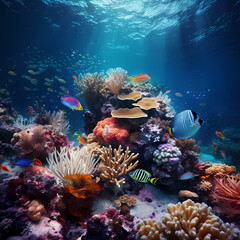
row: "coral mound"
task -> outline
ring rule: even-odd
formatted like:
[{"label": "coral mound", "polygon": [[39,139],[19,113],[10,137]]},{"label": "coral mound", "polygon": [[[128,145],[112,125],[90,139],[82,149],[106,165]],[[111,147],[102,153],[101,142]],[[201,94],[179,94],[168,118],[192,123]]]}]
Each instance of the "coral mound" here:
[{"label": "coral mound", "polygon": [[40,201],[36,200],[33,200],[29,205],[28,211],[28,215],[31,220],[35,221],[39,221],[42,217],[43,213],[45,210],[44,204],[43,206]]},{"label": "coral mound", "polygon": [[160,223],[150,219],[149,220],[145,220],[137,225],[138,232],[136,236],[136,239],[139,240],[158,240],[160,239],[161,227]]},{"label": "coral mound", "polygon": [[188,200],[182,203],[172,204],[168,204],[167,212],[163,221],[163,232],[167,239],[177,239],[182,240],[201,239],[208,240],[206,239],[217,240],[224,240],[239,239],[240,235],[239,231],[231,225],[227,223],[223,223],[222,220],[212,213],[212,209],[205,204],[195,203],[190,200]]},{"label": "coral mound", "polygon": [[[126,124],[122,124],[120,120],[112,117],[113,118],[107,118],[102,121],[98,122],[97,126],[94,128],[93,132],[97,141],[101,144],[104,145],[111,145],[109,144],[117,145],[117,146],[121,144],[122,145],[126,145],[129,135],[129,128]],[[105,126],[108,126],[109,128],[109,133],[106,133]]]}]

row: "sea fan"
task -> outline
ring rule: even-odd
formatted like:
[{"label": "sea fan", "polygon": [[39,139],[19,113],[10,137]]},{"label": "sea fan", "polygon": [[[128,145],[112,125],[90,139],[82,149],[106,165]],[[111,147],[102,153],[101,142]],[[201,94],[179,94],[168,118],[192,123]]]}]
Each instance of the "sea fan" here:
[{"label": "sea fan", "polygon": [[32,118],[24,118],[23,116],[19,115],[13,123],[13,126],[22,130],[24,130],[26,128],[30,127],[30,126],[35,124],[33,124],[34,122],[34,118],[30,117]]}]

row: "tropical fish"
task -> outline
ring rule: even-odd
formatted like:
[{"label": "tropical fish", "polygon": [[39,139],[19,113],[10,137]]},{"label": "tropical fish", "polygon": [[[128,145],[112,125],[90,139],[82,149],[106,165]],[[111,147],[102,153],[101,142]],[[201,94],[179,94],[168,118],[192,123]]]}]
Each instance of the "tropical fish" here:
[{"label": "tropical fish", "polygon": [[32,70],[28,70],[28,74],[29,73],[33,75],[37,75],[35,74],[37,73]]},{"label": "tropical fish", "polygon": [[215,149],[214,148],[214,153],[216,156],[217,151],[217,147],[216,143],[213,143],[213,145]]},{"label": "tropical fish", "polygon": [[188,180],[193,178],[199,175],[194,173],[193,173],[190,171],[187,172],[183,174],[179,177],[179,180]]},{"label": "tropical fish", "polygon": [[179,97],[183,97],[184,96],[180,93],[178,92],[174,94]]},{"label": "tropical fish", "polygon": [[32,80],[33,79],[29,76],[25,75],[24,77],[28,80]]},{"label": "tropical fish", "polygon": [[32,79],[30,80],[32,84],[37,85],[38,84],[38,80],[36,79]]},{"label": "tropical fish", "polygon": [[27,91],[31,91],[31,89],[30,88],[25,86],[24,89]]},{"label": "tropical fish", "polygon": [[225,152],[221,150],[220,152],[223,158],[226,158],[226,156]]},{"label": "tropical fish", "polygon": [[8,82],[13,83],[14,81],[12,79],[8,79]]},{"label": "tropical fish", "polygon": [[52,88],[48,88],[47,89],[49,92],[53,92],[53,89]]},{"label": "tropical fish", "polygon": [[151,79],[147,74],[139,74],[141,75],[137,75],[133,78],[134,77],[128,77],[131,79],[130,83],[135,82],[133,83],[139,84],[143,84],[147,82],[147,81]]},{"label": "tropical fish", "polygon": [[85,140],[81,137],[79,135],[78,139],[81,144],[84,145],[86,144]]},{"label": "tropical fish", "polygon": [[168,90],[164,93],[167,94],[171,92],[171,90]]},{"label": "tropical fish", "polygon": [[170,137],[166,134],[164,134],[163,137],[167,139]]},{"label": "tropical fish", "polygon": [[0,165],[0,169],[3,171],[10,173],[10,170],[5,166]]},{"label": "tropical fish", "polygon": [[105,136],[108,136],[110,132],[110,129],[108,125],[105,125],[104,129],[105,131]]},{"label": "tropical fish", "polygon": [[45,85],[50,86],[52,85],[48,82],[44,82]]},{"label": "tropical fish", "polygon": [[199,116],[194,111],[190,110],[186,110],[176,115],[172,120],[170,124],[169,133],[170,135],[176,137],[174,138],[183,139],[189,138],[191,137],[197,133],[203,123],[203,120],[199,118]]},{"label": "tropical fish", "polygon": [[63,79],[58,78],[58,81],[62,83],[66,83],[67,82]]},{"label": "tropical fish", "polygon": [[213,145],[216,149],[217,146],[216,143],[213,143]]},{"label": "tropical fish", "polygon": [[62,104],[63,104],[73,110],[83,110],[83,108],[79,101],[75,98],[70,96],[64,96],[66,97],[61,97],[61,100]]},{"label": "tropical fish", "polygon": [[10,74],[12,76],[16,76],[16,73],[13,71],[9,71],[8,74]]},{"label": "tropical fish", "polygon": [[67,94],[69,94],[69,90],[66,90]]},{"label": "tropical fish", "polygon": [[31,165],[32,164],[32,160],[21,158],[19,159],[15,162],[15,166],[16,165],[23,167],[27,167]]},{"label": "tropical fish", "polygon": [[200,140],[197,142],[201,144],[202,142],[202,140]]},{"label": "tropical fish", "polygon": [[33,163],[38,164],[36,165],[42,166],[42,162],[38,159],[35,158],[33,161]]},{"label": "tropical fish", "polygon": [[221,132],[216,131],[216,135],[224,141],[225,138]]},{"label": "tropical fish", "polygon": [[146,183],[150,182],[151,183],[154,185],[156,185],[158,180],[160,179],[158,178],[153,178],[151,174],[147,171],[142,169],[136,169],[136,170],[129,172],[128,175],[133,179],[139,182]]},{"label": "tropical fish", "polygon": [[73,135],[73,137],[80,135],[79,134],[78,135],[76,131]]},{"label": "tropical fish", "polygon": [[76,79],[77,78],[74,74],[73,78]]},{"label": "tropical fish", "polygon": [[207,104],[203,102],[198,105],[200,106],[206,106]]}]

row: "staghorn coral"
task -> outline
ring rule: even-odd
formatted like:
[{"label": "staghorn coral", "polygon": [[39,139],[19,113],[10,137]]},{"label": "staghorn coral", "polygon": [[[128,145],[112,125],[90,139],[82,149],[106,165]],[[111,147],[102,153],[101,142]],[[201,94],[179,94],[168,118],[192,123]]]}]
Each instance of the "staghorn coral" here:
[{"label": "staghorn coral", "polygon": [[[121,144],[122,145],[126,145],[127,141],[128,143],[129,131],[129,126],[125,124],[124,124],[118,119],[111,117],[113,118],[107,118],[102,121],[98,122],[97,126],[94,128],[93,132],[97,141],[102,145],[108,145],[112,144],[117,146]],[[106,133],[106,125],[107,125],[109,129],[109,133]]]},{"label": "staghorn coral", "polygon": [[105,81],[105,87],[109,89],[111,93],[115,94],[113,95],[118,95],[123,85],[127,78],[127,71],[124,70],[120,68],[116,68],[114,69],[109,69],[106,73],[108,74],[108,78]]},{"label": "staghorn coral", "polygon": [[138,231],[136,237],[137,240],[158,240],[163,238],[160,238],[161,228],[160,222],[156,222],[156,220],[149,219],[147,220],[143,220],[143,222],[139,223],[137,226]]},{"label": "staghorn coral", "polygon": [[211,195],[212,200],[218,204],[219,206],[218,210],[223,213],[230,216],[231,217],[240,214],[240,174],[239,174],[235,176],[231,175],[225,175],[220,177],[214,178],[214,187],[212,188]]},{"label": "staghorn coral", "polygon": [[138,161],[137,161],[133,164],[130,162],[132,161],[138,157],[138,154],[131,153],[129,156],[130,152],[128,147],[125,152],[126,153],[122,153],[123,150],[121,144],[118,149],[119,150],[115,149],[112,151],[112,149],[111,144],[108,149],[104,148],[102,149],[101,162],[99,168],[101,170],[101,174],[100,176],[102,180],[107,181],[108,184],[117,185],[119,188],[121,184],[125,183],[125,178],[119,179],[123,176],[134,169],[138,165]]},{"label": "staghorn coral", "polygon": [[96,193],[100,191],[100,186],[93,181],[91,175],[89,174],[84,175],[78,174],[74,174],[72,175],[68,175],[63,178],[65,191],[66,192],[71,194],[77,198],[87,199],[90,196],[94,198],[98,197]]},{"label": "staghorn coral", "polygon": [[80,74],[75,80],[74,83],[75,87],[76,85],[76,89],[79,93],[76,95],[79,97],[83,97],[85,100],[87,104],[89,109],[93,111],[96,110],[96,103],[102,103],[103,101],[103,97],[102,92],[104,88],[105,76],[104,78],[103,73],[96,73],[92,74],[88,73],[85,75]]},{"label": "staghorn coral", "polygon": [[195,203],[190,200],[188,200],[182,203],[173,204],[169,204],[167,208],[167,212],[162,222],[162,231],[165,238],[160,239],[173,239],[186,240],[195,239],[228,240],[239,239],[240,233],[238,229],[228,223],[224,223],[221,219],[212,213],[212,209],[205,204]]},{"label": "staghorn coral", "polygon": [[94,148],[89,144],[87,144],[80,149],[80,148],[76,148],[74,147],[70,148],[66,147],[60,148],[60,152],[59,153],[56,149],[51,153],[50,153],[47,159],[49,166],[50,171],[54,174],[58,184],[63,186],[63,178],[68,175],[79,174],[90,174],[94,173],[97,169],[98,161],[98,157],[96,153],[96,149]]},{"label": "staghorn coral", "polygon": [[40,201],[36,200],[35,200],[31,201],[31,202],[28,207],[28,215],[31,220],[35,221],[39,221],[42,217],[43,214],[45,210],[45,208]]}]

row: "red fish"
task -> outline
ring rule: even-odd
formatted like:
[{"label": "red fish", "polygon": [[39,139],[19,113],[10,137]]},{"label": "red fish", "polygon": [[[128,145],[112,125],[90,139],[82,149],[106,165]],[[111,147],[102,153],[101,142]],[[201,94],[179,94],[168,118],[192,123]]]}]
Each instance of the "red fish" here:
[{"label": "red fish", "polygon": [[65,91],[68,93],[66,94],[69,94],[69,90]]},{"label": "red fish", "polygon": [[166,134],[164,134],[163,137],[167,139],[170,137]]},{"label": "red fish", "polygon": [[216,149],[217,145],[214,143],[213,144],[213,145]]},{"label": "red fish", "polygon": [[78,139],[81,144],[84,145],[86,144],[85,140],[81,137],[79,135]]},{"label": "red fish", "polygon": [[0,166],[0,169],[3,171],[10,173],[10,170],[5,166]]},{"label": "red fish", "polygon": [[197,142],[202,143],[202,141],[200,140]]},{"label": "red fish", "polygon": [[73,78],[76,79],[77,78],[74,74]]},{"label": "red fish", "polygon": [[168,90],[164,93],[167,94],[171,92],[171,90]]},{"label": "red fish", "polygon": [[33,161],[34,163],[40,166],[42,166],[42,162],[38,159],[35,158]]},{"label": "red fish", "polygon": [[216,131],[216,135],[224,141],[225,138],[221,132]]}]

